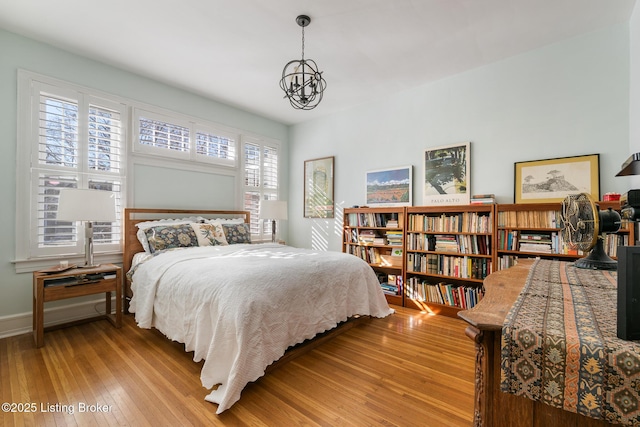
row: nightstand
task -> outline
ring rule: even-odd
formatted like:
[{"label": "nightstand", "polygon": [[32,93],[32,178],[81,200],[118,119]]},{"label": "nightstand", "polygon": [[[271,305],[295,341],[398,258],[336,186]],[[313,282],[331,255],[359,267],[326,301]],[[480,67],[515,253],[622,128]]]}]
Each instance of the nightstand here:
[{"label": "nightstand", "polygon": [[[33,331],[36,347],[42,347],[44,343],[43,315],[45,302],[53,301],[101,293],[105,293],[106,314],[86,320],[92,320],[100,318],[107,318],[116,328],[120,328],[122,324],[122,279],[121,268],[112,264],[102,264],[96,267],[88,268],[74,268],[58,273],[55,268],[47,270],[33,272]],[[115,314],[111,314],[111,292],[115,292],[116,301]],[[54,325],[58,327],[62,325]]]}]

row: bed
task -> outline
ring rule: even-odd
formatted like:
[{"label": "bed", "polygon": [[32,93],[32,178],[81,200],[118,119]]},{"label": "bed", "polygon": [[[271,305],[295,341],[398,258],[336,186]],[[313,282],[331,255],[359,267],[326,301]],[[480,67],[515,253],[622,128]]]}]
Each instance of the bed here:
[{"label": "bed", "polygon": [[194,351],[194,362],[204,360],[200,377],[203,386],[212,391],[204,399],[218,404],[217,413],[221,413],[238,401],[245,385],[258,379],[274,361],[283,360],[286,351],[355,318],[384,317],[394,312],[389,307],[373,270],[363,260],[351,255],[332,251],[320,252],[269,243],[248,244],[246,237],[250,217],[248,212],[234,211],[135,209],[124,210],[124,268],[127,273],[125,290],[128,311],[135,314],[137,324],[143,328],[155,328],[172,340],[184,343],[186,352]]}]

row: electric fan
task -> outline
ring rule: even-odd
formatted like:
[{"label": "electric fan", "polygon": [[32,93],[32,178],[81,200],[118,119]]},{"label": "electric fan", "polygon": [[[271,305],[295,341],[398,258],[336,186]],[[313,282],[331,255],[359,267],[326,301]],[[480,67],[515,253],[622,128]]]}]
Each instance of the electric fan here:
[{"label": "electric fan", "polygon": [[617,262],[609,257],[604,250],[604,234],[617,232],[620,228],[621,218],[619,213],[611,209],[603,210],[598,210],[594,201],[588,193],[580,193],[567,196],[562,203],[561,218],[563,223],[562,234],[565,243],[571,247],[585,252],[591,251],[588,255],[576,261],[574,265],[579,268],[617,270]]}]

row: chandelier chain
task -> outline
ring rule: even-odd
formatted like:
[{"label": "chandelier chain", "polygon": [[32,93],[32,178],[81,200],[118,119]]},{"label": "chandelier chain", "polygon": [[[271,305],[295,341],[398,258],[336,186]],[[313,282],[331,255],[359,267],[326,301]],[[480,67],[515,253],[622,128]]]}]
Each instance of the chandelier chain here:
[{"label": "chandelier chain", "polygon": [[305,39],[305,28],[306,27],[302,26],[302,59],[304,62],[304,57]]}]

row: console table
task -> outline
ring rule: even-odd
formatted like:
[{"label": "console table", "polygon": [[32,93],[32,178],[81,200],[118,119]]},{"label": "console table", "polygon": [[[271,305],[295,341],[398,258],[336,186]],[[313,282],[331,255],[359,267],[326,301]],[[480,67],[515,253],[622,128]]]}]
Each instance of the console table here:
[{"label": "console table", "polygon": [[476,343],[476,363],[474,427],[568,427],[572,426],[597,427],[616,425],[550,406],[542,402],[502,392],[500,388],[501,376],[501,334],[504,321],[526,282],[533,260],[520,260],[516,266],[490,274],[484,281],[485,295],[478,305],[469,310],[461,311],[457,314],[469,324],[464,333]]}]

